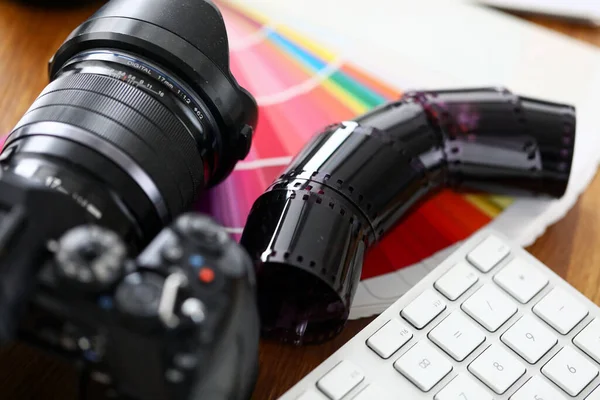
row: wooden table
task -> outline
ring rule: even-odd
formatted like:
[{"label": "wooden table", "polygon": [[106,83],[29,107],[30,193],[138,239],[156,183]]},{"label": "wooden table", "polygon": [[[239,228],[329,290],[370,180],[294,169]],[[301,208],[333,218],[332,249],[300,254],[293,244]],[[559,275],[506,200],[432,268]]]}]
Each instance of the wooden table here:
[{"label": "wooden table", "polygon": [[[23,114],[47,83],[46,63],[65,37],[80,23],[93,12],[93,5],[78,9],[53,11],[44,9],[27,8],[5,0],[0,0],[0,132],[8,132]],[[600,199],[600,176],[597,176],[589,188],[566,217],[550,228],[529,250],[537,257],[596,303],[600,304]],[[75,400],[76,373],[69,365],[21,345],[17,345],[0,351],[0,400]],[[372,320],[366,319],[351,322],[337,339],[323,345],[297,348],[271,343],[262,343],[260,358],[261,368],[254,399],[275,399],[325,359]],[[593,44],[600,46],[600,29],[588,28],[566,23],[538,18],[527,18],[532,21]]]}]

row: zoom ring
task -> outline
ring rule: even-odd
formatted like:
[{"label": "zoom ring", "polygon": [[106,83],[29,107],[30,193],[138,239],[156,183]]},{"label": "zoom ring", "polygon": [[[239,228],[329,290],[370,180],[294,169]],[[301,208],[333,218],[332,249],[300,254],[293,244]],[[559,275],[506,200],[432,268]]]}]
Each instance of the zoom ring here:
[{"label": "zoom ring", "polygon": [[[162,149],[170,149],[174,153],[179,153],[178,157],[185,163],[194,182],[194,189],[203,184],[205,179],[203,175],[204,168],[192,134],[183,122],[172,113],[168,108],[155,98],[141,90],[129,84],[107,76],[88,74],[76,74],[65,76],[50,83],[41,94],[32,107],[39,101],[49,94],[66,90],[76,90],[85,93],[91,92],[95,94],[107,97],[129,107],[135,113],[124,118],[108,115],[121,123],[126,122],[131,118],[143,118],[148,121],[136,121],[141,124],[149,122],[159,128],[161,134],[148,139],[160,144]],[[148,129],[148,135],[153,134],[156,129]],[[108,109],[117,109],[113,104]],[[99,111],[100,107],[94,106]]]},{"label": "zoom ring", "polygon": [[171,215],[175,215],[189,207],[196,196],[196,191],[204,182],[202,159],[198,152],[193,139],[182,122],[172,115],[168,109],[149,95],[128,84],[109,77],[87,74],[79,74],[59,78],[46,88],[17,126],[15,130],[23,126],[42,121],[53,121],[62,122],[85,129],[107,141],[126,153],[143,169],[152,177],[166,201]]},{"label": "zoom ring", "polygon": [[94,113],[89,110],[71,106],[48,106],[46,107],[32,110],[24,116],[15,129],[15,133],[19,132],[19,128],[38,122],[51,121],[66,123],[86,130],[125,152],[153,179],[165,201],[170,214],[174,215],[184,208],[184,201],[181,189],[181,171],[179,175],[164,158],[160,156],[160,152],[138,137],[131,131],[112,120],[102,115]]}]

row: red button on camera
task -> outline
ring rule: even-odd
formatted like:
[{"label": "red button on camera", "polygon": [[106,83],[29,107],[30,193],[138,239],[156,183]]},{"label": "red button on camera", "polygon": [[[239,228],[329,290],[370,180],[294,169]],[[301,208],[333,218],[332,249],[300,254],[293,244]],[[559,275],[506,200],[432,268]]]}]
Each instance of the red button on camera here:
[{"label": "red button on camera", "polygon": [[215,273],[211,268],[205,267],[200,269],[198,276],[200,281],[207,284],[213,282],[215,278]]}]

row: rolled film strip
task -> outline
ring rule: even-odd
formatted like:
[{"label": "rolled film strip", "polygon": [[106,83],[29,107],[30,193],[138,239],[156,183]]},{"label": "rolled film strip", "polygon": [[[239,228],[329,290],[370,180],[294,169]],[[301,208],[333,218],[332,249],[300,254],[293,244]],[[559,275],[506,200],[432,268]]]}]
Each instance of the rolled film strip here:
[{"label": "rolled film strip", "polygon": [[286,169],[254,204],[241,241],[257,264],[258,298],[264,336],[297,344],[317,342],[328,339],[340,331],[348,318],[366,253],[388,234],[420,203],[443,188],[504,194],[562,196],[568,186],[574,151],[576,116],[572,106],[519,97],[504,89],[485,88],[407,93],[401,100],[388,103],[352,121],[333,125],[307,143]]}]

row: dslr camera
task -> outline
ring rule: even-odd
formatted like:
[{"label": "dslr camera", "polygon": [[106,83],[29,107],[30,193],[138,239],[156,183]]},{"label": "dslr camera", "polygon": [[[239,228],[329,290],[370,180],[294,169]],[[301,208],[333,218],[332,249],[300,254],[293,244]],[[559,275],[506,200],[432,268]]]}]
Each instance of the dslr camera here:
[{"label": "dslr camera", "polygon": [[221,182],[249,152],[257,117],[257,105],[251,95],[238,84],[230,72],[227,32],[218,8],[206,0],[112,0],[81,25],[66,40],[49,63],[50,82],[13,130],[0,153],[0,343],[19,339],[72,360],[80,369],[84,378],[104,384],[108,393],[137,400],[191,399],[245,399],[251,396],[257,373],[259,328],[253,267],[249,256],[209,216],[187,213],[204,189]]}]

